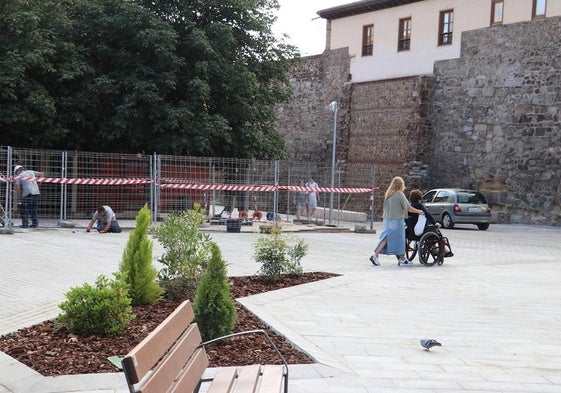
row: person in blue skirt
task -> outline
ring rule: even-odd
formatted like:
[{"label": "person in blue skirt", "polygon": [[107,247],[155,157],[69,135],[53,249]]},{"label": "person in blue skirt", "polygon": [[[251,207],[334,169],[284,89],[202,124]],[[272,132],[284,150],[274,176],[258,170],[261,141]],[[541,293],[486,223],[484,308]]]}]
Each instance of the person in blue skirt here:
[{"label": "person in blue skirt", "polygon": [[394,177],[385,193],[383,208],[383,229],[379,237],[373,253],[369,260],[376,266],[380,265],[379,254],[397,255],[399,266],[411,266],[412,262],[407,260],[405,256],[405,219],[409,212],[421,215],[425,213],[422,210],[412,207],[404,194],[405,186],[404,180],[400,177]]}]

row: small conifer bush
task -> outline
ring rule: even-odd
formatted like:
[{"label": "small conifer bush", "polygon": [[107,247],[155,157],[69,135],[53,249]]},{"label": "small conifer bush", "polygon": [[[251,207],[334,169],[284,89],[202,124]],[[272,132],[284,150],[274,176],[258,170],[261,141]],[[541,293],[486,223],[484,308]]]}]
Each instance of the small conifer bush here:
[{"label": "small conifer bush", "polygon": [[152,257],[153,246],[152,241],[148,237],[148,231],[150,224],[150,211],[146,203],[136,216],[136,222],[135,229],[130,232],[129,239],[123,254],[120,269],[121,276],[128,286],[129,294],[133,305],[148,304],[152,304],[160,299],[163,290],[156,281],[158,274],[157,270],[153,265],[153,255]]},{"label": "small conifer bush", "polygon": [[211,257],[200,281],[193,306],[196,321],[199,327],[204,341],[231,334],[236,320],[236,311],[233,298],[231,297],[230,288],[227,277],[226,265],[222,257],[220,249],[216,243],[211,242]]}]

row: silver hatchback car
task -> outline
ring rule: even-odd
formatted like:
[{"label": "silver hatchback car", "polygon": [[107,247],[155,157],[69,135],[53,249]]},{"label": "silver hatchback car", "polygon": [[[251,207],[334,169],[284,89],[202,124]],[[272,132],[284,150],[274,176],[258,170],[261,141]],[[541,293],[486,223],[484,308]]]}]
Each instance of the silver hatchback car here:
[{"label": "silver hatchback car", "polygon": [[433,189],[424,194],[422,198],[422,202],[430,213],[442,224],[443,228],[453,228],[455,224],[475,224],[480,230],[484,230],[488,229],[492,217],[490,208],[484,196],[479,192],[471,190],[457,189]]}]

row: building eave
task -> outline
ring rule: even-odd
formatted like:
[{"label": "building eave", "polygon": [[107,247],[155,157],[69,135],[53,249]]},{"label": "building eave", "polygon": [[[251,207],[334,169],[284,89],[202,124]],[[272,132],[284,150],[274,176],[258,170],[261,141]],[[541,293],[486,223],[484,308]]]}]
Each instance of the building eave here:
[{"label": "building eave", "polygon": [[386,9],[418,2],[423,0],[364,0],[325,9],[317,12],[320,17],[329,20],[337,19],[360,14]]}]

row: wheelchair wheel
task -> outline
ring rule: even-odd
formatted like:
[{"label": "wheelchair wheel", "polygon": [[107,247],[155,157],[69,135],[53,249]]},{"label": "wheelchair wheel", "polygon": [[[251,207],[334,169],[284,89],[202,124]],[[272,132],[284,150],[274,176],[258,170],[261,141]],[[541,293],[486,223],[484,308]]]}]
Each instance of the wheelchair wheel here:
[{"label": "wheelchair wheel", "polygon": [[421,238],[419,242],[419,260],[423,265],[428,266],[432,266],[437,263],[442,265],[444,250],[440,237],[437,233],[433,232],[426,232]]},{"label": "wheelchair wheel", "polygon": [[419,243],[418,241],[414,240],[406,239],[406,256],[409,261],[413,260],[417,254]]}]

